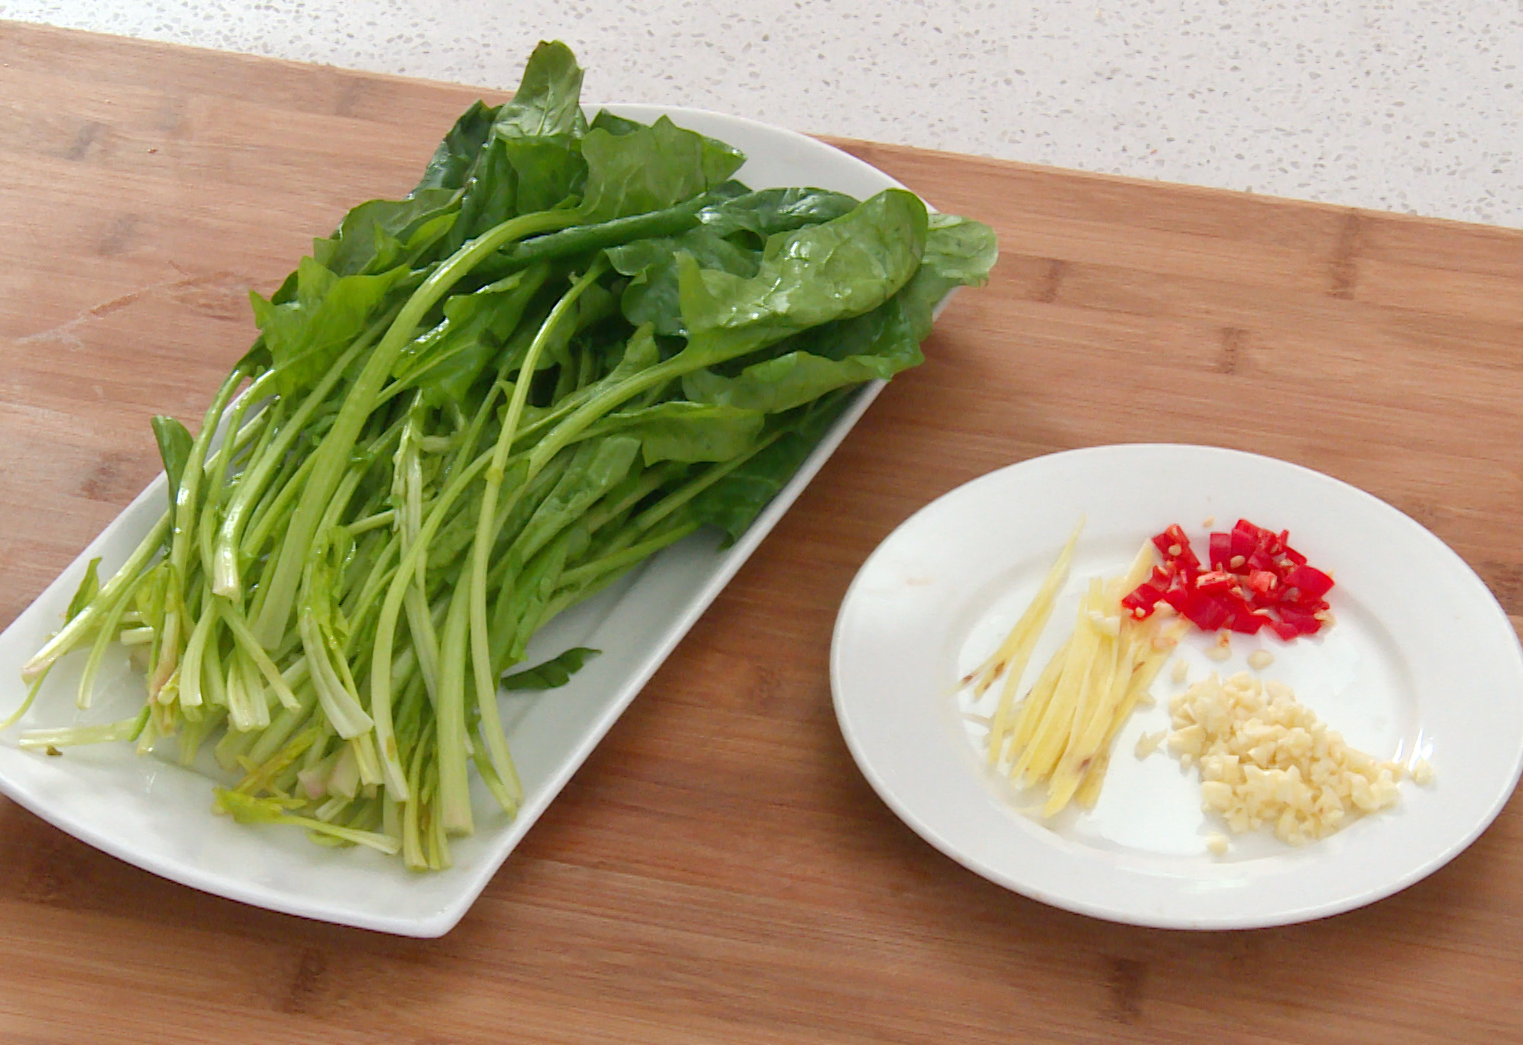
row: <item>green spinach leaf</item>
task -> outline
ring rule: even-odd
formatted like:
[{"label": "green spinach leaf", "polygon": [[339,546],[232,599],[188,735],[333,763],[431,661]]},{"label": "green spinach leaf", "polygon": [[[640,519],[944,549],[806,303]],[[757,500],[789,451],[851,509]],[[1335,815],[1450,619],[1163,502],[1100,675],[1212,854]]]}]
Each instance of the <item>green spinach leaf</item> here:
[{"label": "green spinach leaf", "polygon": [[674,237],[648,238],[611,248],[607,252],[613,267],[622,274],[632,277],[622,296],[621,308],[628,321],[636,325],[651,323],[658,334],[665,336],[682,336],[687,333],[681,314],[679,295],[677,253],[687,253],[703,268],[720,270],[744,278],[755,276],[760,264],[761,252],[748,250],[725,239],[708,227],[700,226]]},{"label": "green spinach leaf", "polygon": [[166,474],[169,503],[171,512],[175,509],[182,475],[194,442],[193,438],[183,424],[173,417],[162,415],[152,417],[151,424]]},{"label": "green spinach leaf", "polygon": [[590,660],[600,655],[601,651],[590,647],[572,647],[558,655],[533,667],[504,676],[501,683],[504,688],[511,691],[538,691],[562,687]]},{"label": "green spinach leaf", "polygon": [[699,213],[699,220],[714,234],[729,238],[739,233],[749,233],[762,243],[772,235],[826,222],[845,216],[859,205],[859,201],[845,194],[812,188],[770,188],[751,192],[711,204]]},{"label": "green spinach leaf", "polygon": [[84,575],[69,603],[65,615],[65,621],[72,620],[90,604],[100,590],[98,570],[102,558],[96,557],[89,561]]},{"label": "green spinach leaf", "polygon": [[534,513],[514,543],[526,559],[534,555],[553,536],[571,524],[591,505],[629,474],[640,448],[638,439],[620,435],[600,440],[590,440],[579,444],[565,473]]},{"label": "green spinach leaf", "polygon": [[417,186],[413,191],[415,195],[424,191],[439,188],[457,190],[463,187],[467,176],[489,136],[498,111],[497,107],[488,107],[478,99],[460,116],[437,148]]},{"label": "green spinach leaf", "polygon": [[926,238],[927,218],[924,204],[914,194],[901,190],[886,190],[832,221],[768,238],[758,273],[749,279],[721,271],[703,269],[691,256],[678,254],[680,304],[689,339],[685,352],[698,369],[773,344],[813,326],[865,313],[887,301],[917,270]]},{"label": "green spinach leaf", "polygon": [[579,104],[583,73],[570,49],[560,41],[542,42],[531,53],[518,87],[511,99],[499,108],[492,125],[492,135],[501,138],[528,138],[567,135],[581,137],[587,130],[586,120]]},{"label": "green spinach leaf", "polygon": [[727,534],[726,545],[731,544],[747,530],[756,517],[787,483],[850,401],[850,393],[838,392],[776,419],[775,423],[782,433],[780,437],[722,479],[698,495],[686,508],[700,522],[716,526]]},{"label": "green spinach leaf", "polygon": [[591,439],[615,434],[633,436],[639,440],[644,462],[648,465],[665,460],[688,462],[729,460],[742,454],[756,442],[766,419],[760,411],[728,405],[715,405],[679,400],[670,400],[646,407],[610,414],[587,430],[586,438]]},{"label": "green spinach leaf", "polygon": [[588,166],[586,192],[579,210],[579,219],[586,224],[669,208],[725,183],[745,160],[739,151],[697,133],[679,128],[665,115],[651,125],[616,134],[600,128],[589,131],[582,142],[582,153]]},{"label": "green spinach leaf", "polygon": [[410,273],[405,265],[376,275],[338,276],[311,258],[303,258],[298,267],[295,299],[278,305],[251,292],[255,319],[278,374],[277,384],[281,394],[289,396],[311,385],[354,342],[396,285]]},{"label": "green spinach leaf", "polygon": [[373,200],[352,209],[330,237],[314,241],[313,259],[337,275],[372,274],[392,268],[441,237],[456,220],[456,192],[443,188],[420,190],[402,201]]},{"label": "green spinach leaf", "polygon": [[507,139],[504,145],[514,172],[516,187],[515,212],[521,214],[545,210],[572,203],[573,198],[581,194],[587,175],[587,165],[582,155],[580,139],[566,134],[534,138]]},{"label": "green spinach leaf", "polygon": [[506,340],[513,333],[549,275],[549,266],[541,264],[518,272],[468,294],[453,295],[442,305],[443,319],[432,331],[415,341],[400,357],[392,372],[395,379],[423,388],[425,404],[432,406],[465,401],[468,390],[488,367],[494,364]]}]

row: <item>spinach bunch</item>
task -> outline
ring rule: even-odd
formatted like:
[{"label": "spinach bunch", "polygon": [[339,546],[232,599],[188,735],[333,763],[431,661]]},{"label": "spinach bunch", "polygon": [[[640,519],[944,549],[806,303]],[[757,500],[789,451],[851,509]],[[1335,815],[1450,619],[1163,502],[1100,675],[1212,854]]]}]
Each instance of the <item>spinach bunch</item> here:
[{"label": "spinach bunch", "polygon": [[106,649],[120,641],[136,650],[148,680],[145,710],[125,722],[27,735],[33,746],[134,738],[143,750],[172,735],[188,765],[205,742],[239,782],[217,792],[218,807],[242,820],[301,824],[319,841],[400,851],[413,869],[448,866],[448,838],[473,831],[468,762],[509,816],[523,798],[494,699],[500,685],[559,685],[590,653],[573,649],[555,663],[515,672],[536,629],[662,548],[707,525],[736,538],[788,479],[858,386],[918,364],[934,306],[954,285],[982,283],[996,255],[991,231],[972,221],[932,213],[909,191],[886,191],[864,201],[817,189],[750,190],[732,179],[745,158],[731,147],[660,119],[649,127],[602,112],[588,122],[579,103],[582,72],[563,44],[540,44],[509,103],[471,106],[450,130],[410,195],[356,206],[268,299],[252,298],[260,336],[220,387],[196,437],[168,417],[154,420],[172,497],[167,513],[120,570],[101,586],[92,569],[61,632],[26,666],[33,692],[61,654],[87,650],[78,703],[86,707]]}]

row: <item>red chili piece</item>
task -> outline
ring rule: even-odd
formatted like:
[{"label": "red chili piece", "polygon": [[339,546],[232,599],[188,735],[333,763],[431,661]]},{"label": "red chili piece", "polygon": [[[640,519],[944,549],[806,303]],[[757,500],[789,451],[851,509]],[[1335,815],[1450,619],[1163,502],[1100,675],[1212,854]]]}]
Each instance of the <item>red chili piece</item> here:
[{"label": "red chili piece", "polygon": [[1151,539],[1163,559],[1148,579],[1122,599],[1122,605],[1137,619],[1150,615],[1160,601],[1168,603],[1181,615],[1207,632],[1224,628],[1251,635],[1266,627],[1284,640],[1317,633],[1322,626],[1328,605],[1323,596],[1335,585],[1331,576],[1308,564],[1305,556],[1288,545],[1288,530],[1275,533],[1240,518],[1231,531],[1210,533],[1208,544],[1209,569],[1203,570],[1182,528],[1176,523]]}]

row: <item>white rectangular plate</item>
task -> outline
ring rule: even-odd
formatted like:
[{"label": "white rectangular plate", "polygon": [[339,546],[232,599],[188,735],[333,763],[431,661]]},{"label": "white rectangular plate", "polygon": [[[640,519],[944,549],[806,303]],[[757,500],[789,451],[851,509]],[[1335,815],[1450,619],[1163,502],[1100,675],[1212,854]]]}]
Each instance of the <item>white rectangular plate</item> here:
[{"label": "white rectangular plate", "polygon": [[[443,935],[459,921],[509,854],[695,621],[773,527],[879,392],[877,384],[864,388],[796,475],[734,546],[719,551],[716,534],[699,534],[664,551],[623,583],[551,623],[531,645],[529,663],[576,644],[603,650],[566,687],[544,693],[502,695],[505,728],[527,794],[519,816],[508,822],[479,783],[473,786],[478,833],[452,842],[453,868],[423,875],[406,871],[400,860],[362,849],[335,850],[317,846],[291,827],[245,827],[212,813],[212,781],[165,758],[136,756],[124,742],[71,748],[60,758],[18,749],[17,736],[26,729],[106,722],[129,716],[142,706],[143,682],[119,662],[102,673],[95,708],[79,713],[70,697],[79,666],[77,656],[61,662],[28,715],[0,739],[0,791],[49,822],[108,853],[177,882],[261,907],[385,932],[424,937]],[[750,157],[737,176],[754,188],[810,185],[864,198],[899,183],[864,162],[802,135],[711,112],[638,106],[609,106],[620,115],[650,123],[664,112],[678,124],[735,145]],[[91,557],[102,557],[101,577],[109,576],[154,524],[167,501],[162,476],[143,492],[0,637],[0,718],[24,698],[19,668],[55,631]]]}]

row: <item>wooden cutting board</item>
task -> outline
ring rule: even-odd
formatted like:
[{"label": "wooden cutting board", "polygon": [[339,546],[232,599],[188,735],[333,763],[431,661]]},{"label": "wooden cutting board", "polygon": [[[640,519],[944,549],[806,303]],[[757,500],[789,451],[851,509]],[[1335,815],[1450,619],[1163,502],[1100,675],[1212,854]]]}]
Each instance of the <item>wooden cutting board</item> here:
[{"label": "wooden cutting board", "polygon": [[[1267,453],[1325,471],[1386,499],[1432,529],[1471,563],[1513,615],[1523,610],[1523,233],[839,141],[944,208],[993,224],[1004,252],[989,287],[958,296],[926,347],[927,364],[896,381],[551,808],[456,931],[437,941],[396,939],[269,913],[179,887],[105,856],[0,800],[0,1041],[497,1042],[1485,1042],[1523,1038],[1523,813],[1514,802],[1476,845],[1429,879],[1367,909],[1291,928],[1193,935],[1113,925],[1054,910],[991,885],[931,850],[882,806],[855,769],[833,721],[826,667],[833,614],[854,572],[877,542],[924,502],[985,471],[1044,452],[1123,440],[1207,443]],[[6,625],[159,469],[147,416],[198,418],[216,382],[252,339],[247,290],[268,291],[353,202],[406,191],[444,130],[475,90],[0,23],[0,620]]]}]

